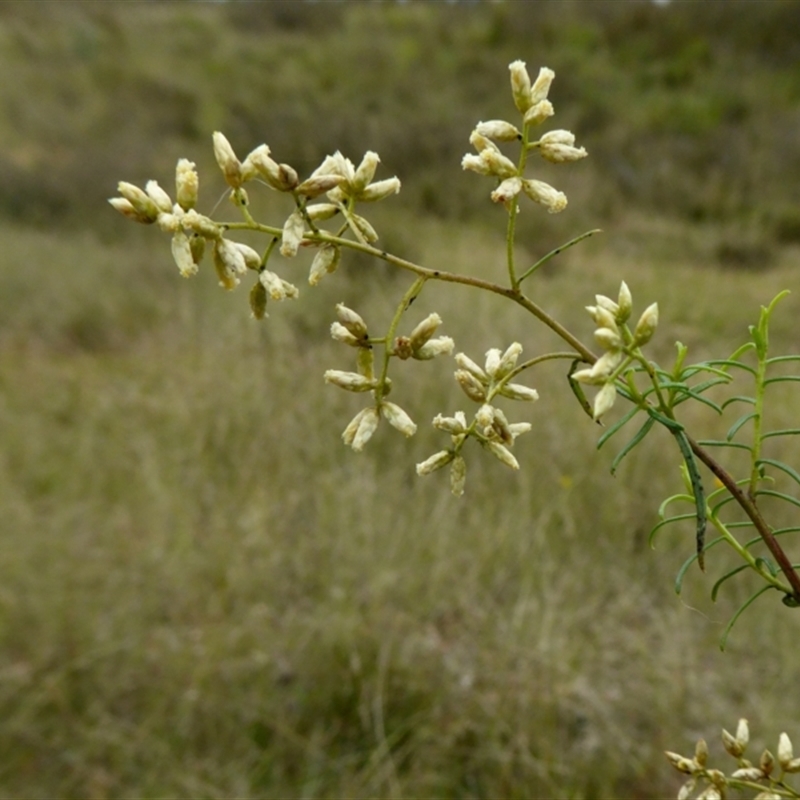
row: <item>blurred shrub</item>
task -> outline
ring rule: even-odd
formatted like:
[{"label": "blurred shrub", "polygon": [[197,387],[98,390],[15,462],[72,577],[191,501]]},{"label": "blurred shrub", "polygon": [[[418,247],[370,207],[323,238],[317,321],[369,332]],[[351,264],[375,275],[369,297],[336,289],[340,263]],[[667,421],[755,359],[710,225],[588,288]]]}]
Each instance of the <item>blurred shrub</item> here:
[{"label": "blurred shrub", "polygon": [[401,175],[405,188],[398,201],[441,217],[470,218],[477,204],[474,186],[460,173],[459,162],[474,122],[507,114],[507,96],[495,88],[509,61],[521,57],[533,68],[545,63],[556,70],[554,125],[574,129],[593,157],[581,168],[593,190],[584,199],[592,219],[613,216],[629,205],[697,222],[721,222],[751,217],[765,204],[763,187],[768,181],[771,207],[797,204],[794,188],[800,180],[800,143],[794,135],[800,102],[799,46],[793,33],[800,25],[800,3],[728,3],[656,5],[649,2],[570,4],[547,1],[535,3],[186,3],[19,5],[0,8],[0,68],[15,79],[0,86],[0,136],[8,143],[0,159],[0,215],[29,222],[98,223],[100,204],[120,178],[168,182],[172,165],[180,154],[208,164],[210,131],[221,128],[242,152],[266,140],[280,159],[308,171],[336,147],[355,159],[368,148],[381,153],[388,173]]}]

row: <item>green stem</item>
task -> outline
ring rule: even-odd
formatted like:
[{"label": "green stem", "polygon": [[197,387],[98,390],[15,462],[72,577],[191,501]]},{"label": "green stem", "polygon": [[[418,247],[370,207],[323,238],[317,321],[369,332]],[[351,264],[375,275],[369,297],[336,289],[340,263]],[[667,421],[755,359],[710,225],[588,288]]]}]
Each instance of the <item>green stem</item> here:
[{"label": "green stem", "polygon": [[583,240],[597,233],[603,232],[599,229],[593,229],[582,234],[557,247],[541,258],[535,263],[519,277],[518,286],[528,277],[548,261]]},{"label": "green stem", "polygon": [[760,475],[758,464],[761,454],[763,444],[761,435],[764,403],[766,370],[766,351],[763,358],[759,354],[755,383],[755,401],[753,421],[753,445],[751,449],[751,474],[748,492],[749,497],[754,503]]},{"label": "green stem", "polygon": [[391,344],[394,339],[396,331],[403,314],[421,291],[427,279],[426,277],[418,277],[407,291],[398,305],[384,340],[384,353],[381,373],[375,393],[378,404],[383,396],[391,355]]}]

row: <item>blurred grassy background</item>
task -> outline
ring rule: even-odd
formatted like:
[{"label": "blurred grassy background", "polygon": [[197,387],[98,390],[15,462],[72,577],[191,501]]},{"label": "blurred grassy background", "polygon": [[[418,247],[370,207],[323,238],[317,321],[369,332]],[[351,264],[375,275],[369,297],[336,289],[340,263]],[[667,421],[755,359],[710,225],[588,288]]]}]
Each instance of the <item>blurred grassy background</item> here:
[{"label": "blurred grassy background", "polygon": [[[440,363],[413,364],[397,371],[396,398],[421,425],[410,443],[382,428],[361,457],[345,452],[338,435],[360,403],[320,382],[324,368],[348,368],[348,354],[326,338],[335,303],[345,299],[380,327],[408,281],[383,266],[352,258],[316,291],[302,290],[307,261],[286,263],[283,275],[301,285],[302,301],[274,308],[264,325],[248,319],[245,292],[221,293],[207,266],[194,282],[179,280],[165,236],[121,220],[105,203],[119,179],[171,186],[175,160],[185,155],[201,167],[202,210],[209,212],[224,189],[211,155],[210,132],[223,129],[241,154],[265,140],[279,158],[306,172],[337,147],[356,160],[368,147],[382,154],[381,176],[399,174],[404,190],[372,216],[387,249],[430,265],[501,278],[504,216],[488,202],[489,182],[459,169],[475,121],[511,115],[507,65],[515,57],[556,70],[554,126],[573,129],[591,157],[571,167],[540,173],[568,193],[571,207],[557,218],[527,210],[520,219],[520,259],[533,258],[590,226],[606,232],[565,255],[532,289],[538,301],[587,338],[592,326],[582,309],[596,291],[612,295],[626,278],[639,308],[658,299],[663,321],[653,352],[668,360],[677,337],[699,358],[726,354],[778,289],[795,287],[800,244],[800,4],[795,2],[597,3],[0,3],[0,89],[0,502],[4,545],[0,550],[0,794],[4,797],[665,797],[679,785],[660,755],[749,717],[757,748],[785,729],[798,740],[796,617],[770,595],[739,624],[726,654],[715,647],[723,625],[749,589],[745,580],[710,605],[710,583],[729,561],[715,550],[710,575],[690,574],[682,603],[671,590],[674,573],[693,546],[691,528],[665,531],[654,555],[645,542],[661,498],[681,488],[671,441],[654,436],[610,478],[611,451],[594,454],[597,429],[563,399],[561,366],[533,377],[543,399],[527,413],[535,428],[517,446],[522,472],[472,458],[466,498],[452,499],[443,475],[417,480],[412,466],[442,444],[426,420],[465,403]],[[518,311],[464,289],[429,288],[414,312],[440,311],[448,333],[473,357],[517,338],[531,355],[554,343]],[[775,349],[797,348],[798,297],[792,294],[775,315]],[[770,420],[776,428],[796,424],[797,401],[789,394]],[[699,425],[719,423],[691,411]]]}]

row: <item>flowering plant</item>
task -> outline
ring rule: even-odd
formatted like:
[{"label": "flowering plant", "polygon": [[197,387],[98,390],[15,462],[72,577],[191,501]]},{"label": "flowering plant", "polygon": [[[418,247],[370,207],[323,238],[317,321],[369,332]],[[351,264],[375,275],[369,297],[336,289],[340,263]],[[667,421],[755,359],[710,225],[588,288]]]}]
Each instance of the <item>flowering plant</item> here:
[{"label": "flowering plant", "polygon": [[[347,250],[374,257],[413,276],[387,325],[378,334],[359,312],[339,303],[330,330],[333,339],[352,350],[353,368],[326,370],[323,380],[335,387],[370,397],[343,430],[343,442],[357,452],[364,450],[382,420],[409,438],[418,427],[401,405],[388,398],[394,387],[390,373],[397,360],[427,361],[452,355],[454,339],[437,333],[444,322],[436,312],[405,327],[406,315],[429,281],[447,282],[494,293],[522,307],[561,338],[566,348],[520,361],[522,347],[517,341],[487,350],[482,366],[463,352],[456,353],[454,376],[472,409],[436,413],[432,425],[450,441],[415,467],[421,477],[449,467],[451,492],[463,495],[467,476],[467,443],[471,440],[510,469],[520,469],[513,452],[517,438],[532,427],[527,421],[511,421],[500,403],[537,401],[538,391],[517,380],[547,360],[569,361],[566,382],[578,405],[594,422],[601,423],[621,397],[629,408],[599,436],[600,448],[636,418],[641,424],[613,460],[612,470],[658,425],[676,440],[686,490],[663,501],[651,538],[664,526],[689,519],[695,520],[695,547],[677,576],[678,592],[686,571],[695,561],[704,571],[706,551],[726,542],[742,563],[716,580],[711,598],[728,579],[749,570],[762,584],[733,616],[722,637],[723,648],[732,624],[751,603],[769,589],[781,592],[785,606],[800,607],[800,575],[780,542],[800,526],[774,529],[764,517],[758,500],[766,495],[797,507],[800,503],[793,495],[770,487],[777,473],[800,485],[800,475],[789,465],[764,455],[764,444],[769,438],[796,435],[800,430],[766,430],[764,414],[765,395],[770,384],[799,378],[774,372],[800,356],[772,356],[769,352],[769,321],[784,292],[763,307],[748,341],[727,357],[687,365],[687,348],[678,342],[675,362],[665,369],[644,353],[658,327],[659,307],[654,302],[634,317],[632,294],[623,280],[614,299],[599,293],[587,310],[595,325],[594,337],[600,356],[521,289],[547,261],[599,231],[582,233],[525,268],[515,263],[515,227],[521,204],[530,200],[554,214],[567,208],[566,194],[528,174],[529,156],[536,155],[554,164],[577,162],[588,155],[568,130],[533,133],[555,113],[548,96],[555,73],[543,67],[533,82],[522,60],[510,64],[512,98],[519,118],[517,124],[504,120],[480,121],[469,136],[474,151],[462,157],[462,168],[492,179],[491,202],[503,205],[507,213],[506,279],[501,283],[423,266],[383,251],[363,208],[390,198],[402,188],[398,177],[374,180],[381,158],[369,150],[357,166],[337,150],[304,179],[290,165],[276,161],[266,143],[258,146],[241,161],[222,132],[213,133],[214,153],[241,219],[221,222],[197,211],[199,180],[194,164],[183,158],[177,163],[175,201],[153,180],[142,189],[124,181],[110,204],[124,216],[172,235],[172,254],[182,276],[194,276],[208,248],[221,287],[232,291],[252,272],[249,301],[252,317],[264,320],[269,304],[299,297],[299,289],[278,274],[271,260],[276,250],[287,259],[312,250],[308,281],[312,287],[337,270]],[[679,406],[688,402],[703,404],[720,414],[739,402],[747,407],[722,440],[695,439],[679,416]],[[681,795],[687,797],[701,778],[710,782],[701,797],[723,796],[724,787],[745,779],[738,772],[757,769],[745,765],[730,778],[706,769],[703,750],[692,760],[670,755],[673,764],[693,777]],[[291,209],[281,225],[260,223],[251,214],[246,184],[263,185],[287,197]],[[713,454],[713,449],[738,448],[748,452],[747,473],[736,478]],[[743,377],[753,381],[751,395],[738,392],[720,403],[711,390]],[[230,237],[243,230],[265,234],[270,239],[262,253]],[[782,775],[765,796],[799,796],[784,785]],[[670,516],[667,510],[677,503],[689,503],[690,512]],[[748,773],[749,786],[773,773],[762,764],[758,778]],[[708,493],[701,464],[714,476],[715,488]],[[780,762],[784,772],[796,771],[791,753]],[[743,542],[737,532],[749,530],[757,534]],[[717,536],[706,543],[709,524]],[[503,151],[516,146],[516,160]],[[584,387],[597,389],[590,401]],[[737,506],[743,519],[729,514]],[[789,752],[783,738],[779,754]]]}]

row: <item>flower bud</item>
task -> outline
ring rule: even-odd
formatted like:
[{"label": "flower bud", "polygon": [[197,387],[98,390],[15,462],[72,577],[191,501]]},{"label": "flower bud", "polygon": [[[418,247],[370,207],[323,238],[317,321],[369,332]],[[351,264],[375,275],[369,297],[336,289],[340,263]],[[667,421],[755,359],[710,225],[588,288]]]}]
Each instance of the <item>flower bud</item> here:
[{"label": "flower bud", "polygon": [[747,719],[741,718],[739,721],[737,726],[736,739],[744,750],[749,742],[749,727]]},{"label": "flower bud", "polygon": [[746,767],[735,770],[730,777],[734,779],[750,781],[759,781],[766,777],[764,772],[760,768],[754,767]]},{"label": "flower bud", "polygon": [[[159,212],[158,207],[145,191],[138,187],[128,182],[120,181],[117,188],[120,194],[124,198],[132,205],[141,221],[153,222],[157,219]],[[112,203],[117,210],[124,214],[124,211],[117,205]]]},{"label": "flower bud", "polygon": [[198,174],[195,169],[195,163],[183,158],[177,162],[176,169],[176,198],[178,205],[186,211],[195,207],[198,198],[199,184],[199,179]]},{"label": "flower bud", "polygon": [[417,349],[430,339],[442,323],[440,315],[436,313],[431,313],[412,330],[409,338],[412,349]]},{"label": "flower bud", "polygon": [[207,239],[216,240],[222,237],[222,228],[214,222],[209,217],[200,214],[192,208],[183,215],[182,224],[184,228],[192,231]]},{"label": "flower bud", "polygon": [[794,757],[792,743],[788,735],[784,731],[780,734],[777,754],[779,763],[782,769],[786,770],[787,766],[791,763]]},{"label": "flower bud", "polygon": [[679,754],[671,751],[666,751],[665,754],[671,765],[678,770],[686,774],[693,774],[696,770],[696,766],[694,761]]},{"label": "flower bud", "polygon": [[198,267],[194,260],[189,237],[182,231],[177,231],[172,238],[171,247],[172,254],[182,276],[187,277],[195,275],[198,271]]},{"label": "flower bud", "polygon": [[655,332],[658,322],[658,303],[653,303],[644,311],[637,324],[634,333],[633,346],[639,347],[649,342]]},{"label": "flower bud", "polygon": [[533,179],[523,180],[523,190],[530,199],[547,207],[548,212],[552,214],[561,212],[567,207],[567,199],[563,192],[559,192],[547,183]]},{"label": "flower bud", "polygon": [[507,383],[500,389],[500,394],[511,399],[523,401],[535,401],[539,399],[538,391],[523,385],[512,383]]},{"label": "flower bud", "polygon": [[327,370],[324,374],[324,379],[326,383],[330,383],[348,391],[357,392],[365,392],[375,388],[376,384],[375,380],[356,373],[337,370]]},{"label": "flower bud", "polygon": [[765,749],[762,754],[760,759],[759,766],[763,773],[767,776],[769,776],[773,770],[775,763],[774,757],[768,749]]},{"label": "flower bud", "polygon": [[509,65],[509,69],[511,74],[511,81],[512,93],[515,104],[519,111],[523,114],[533,105],[531,94],[531,81],[524,62],[520,60],[516,60]]},{"label": "flower bud", "polygon": [[463,434],[467,430],[465,415],[461,412],[456,412],[455,417],[443,417],[440,413],[435,417],[432,423],[434,427],[445,432],[455,435]]},{"label": "flower bud", "polygon": [[358,313],[347,307],[342,302],[336,305],[337,315],[341,324],[359,340],[364,340],[368,339],[368,330],[366,324],[363,319]]},{"label": "flower bud", "polygon": [[251,247],[242,243],[233,243],[236,248],[242,255],[247,268],[254,270],[258,270],[261,266],[261,255]]},{"label": "flower bud", "polygon": [[744,753],[744,748],[733,735],[723,728],[721,736],[723,745],[726,751],[732,756],[739,759]]},{"label": "flower bud", "polygon": [[383,417],[395,428],[401,432],[404,436],[409,437],[413,436],[417,429],[416,425],[402,408],[395,403],[384,401],[381,405],[380,410]]},{"label": "flower bud", "polygon": [[485,371],[492,379],[496,379],[501,357],[501,351],[497,348],[491,348],[486,352],[485,367]]},{"label": "flower bud", "polygon": [[370,223],[363,217],[357,214],[351,214],[350,218],[367,243],[371,244],[378,240],[378,234]]},{"label": "flower bud", "polygon": [[108,202],[121,214],[127,218],[143,224],[152,224],[156,218],[150,215],[139,212],[130,201],[123,197],[109,198]]},{"label": "flower bud", "polygon": [[309,218],[313,221],[323,221],[329,219],[341,211],[337,205],[330,203],[318,203],[311,205],[305,207]]},{"label": "flower bud", "polygon": [[552,103],[548,100],[542,100],[532,105],[525,114],[523,120],[524,124],[529,125],[537,125],[554,115],[554,109]]},{"label": "flower bud", "polygon": [[501,357],[498,365],[494,373],[490,372],[487,365],[487,370],[494,379],[499,380],[506,376],[515,368],[518,358],[522,351],[522,345],[517,342],[513,342],[507,349]]},{"label": "flower bud", "polygon": [[630,290],[625,282],[622,280],[617,303],[618,305],[618,310],[616,314],[616,319],[618,323],[622,324],[629,318],[632,310],[632,296]]},{"label": "flower bud", "polygon": [[416,471],[419,476],[427,475],[445,466],[454,459],[454,455],[451,451],[443,450],[434,454],[424,461],[416,465]]},{"label": "flower bud", "polygon": [[193,260],[195,264],[199,264],[203,257],[205,251],[206,239],[199,234],[193,233],[189,238],[190,246]]},{"label": "flower bud", "polygon": [[532,425],[527,422],[521,422],[519,423],[515,423],[508,425],[509,432],[511,433],[513,439],[516,439],[520,435],[524,433],[530,432],[532,429]]},{"label": "flower bud", "polygon": [[615,313],[598,304],[598,306],[587,306],[586,308],[593,320],[600,328],[607,328],[618,333],[618,329],[616,321]]},{"label": "flower bud", "polygon": [[599,419],[613,407],[616,397],[616,387],[614,382],[608,382],[600,389],[595,398],[593,408],[593,416],[595,420]]},{"label": "flower bud", "polygon": [[502,120],[494,120],[486,122],[479,122],[474,130],[481,136],[500,141],[513,141],[521,139],[521,132],[512,124]]},{"label": "flower bud", "polygon": [[480,155],[466,154],[462,159],[461,165],[463,170],[469,170],[486,176],[493,174],[490,166]]},{"label": "flower bud", "polygon": [[458,353],[455,357],[456,364],[460,369],[465,370],[470,373],[482,383],[488,385],[489,381],[488,375],[486,373],[483,369],[463,353]]},{"label": "flower bud", "polygon": [[359,340],[339,322],[335,322],[331,324],[330,332],[333,339],[342,343],[355,347],[361,346]]},{"label": "flower bud", "polygon": [[561,144],[551,144],[553,145],[541,146],[539,149],[540,155],[546,160],[552,163],[563,163],[575,161],[585,158],[588,154],[584,147],[578,148]]},{"label": "flower bud", "polygon": [[354,194],[358,194],[364,190],[370,183],[374,176],[377,166],[380,161],[378,154],[373,151],[367,151],[355,173],[350,186]]},{"label": "flower bud", "polygon": [[267,293],[265,288],[261,281],[257,281],[252,287],[250,292],[249,299],[252,317],[259,320],[267,316],[266,310],[267,302]]},{"label": "flower bud", "polygon": [[479,155],[480,160],[486,165],[486,174],[495,176],[501,179],[513,177],[517,175],[517,167],[515,163],[498,151],[486,148]]},{"label": "flower bud", "polygon": [[287,284],[275,273],[265,269],[259,273],[259,281],[265,288],[271,299],[278,301],[285,300],[289,294],[286,288]]},{"label": "flower bud", "polygon": [[305,227],[303,217],[299,211],[294,211],[287,219],[283,227],[282,242],[280,250],[281,254],[285,257],[293,257],[296,255],[303,237]]},{"label": "flower bud", "polygon": [[217,131],[213,135],[213,147],[216,160],[222,171],[226,181],[234,189],[240,188],[243,182],[242,171],[242,166],[228,140],[222,133]]},{"label": "flower bud", "polygon": [[464,459],[461,455],[457,455],[453,459],[451,466],[450,474],[451,492],[454,496],[459,497],[463,495],[465,486],[466,474],[466,463]]},{"label": "flower bud", "polygon": [[623,345],[622,340],[618,332],[609,328],[599,328],[594,333],[594,337],[597,343],[607,351],[617,351],[621,349]]},{"label": "flower bud", "polygon": [[379,421],[378,413],[374,407],[368,407],[359,412],[348,425],[342,435],[344,443],[349,446],[356,452],[361,452],[368,441],[372,436],[378,425]]},{"label": "flower bud", "polygon": [[533,105],[547,98],[551,84],[555,76],[554,71],[546,67],[542,67],[530,91],[530,103]]},{"label": "flower bud", "polygon": [[318,250],[312,262],[308,280],[310,285],[316,286],[325,275],[333,273],[337,268],[339,264],[341,255],[339,248],[335,246],[325,245]]},{"label": "flower bud", "polygon": [[440,355],[447,355],[451,354],[454,348],[454,340],[450,337],[442,336],[430,340],[412,353],[413,357],[417,360],[429,360]]},{"label": "flower bud", "polygon": [[500,153],[499,147],[486,136],[479,132],[477,128],[472,131],[469,139],[470,143],[474,146],[477,152],[479,153],[486,149],[490,149]]},{"label": "flower bud", "polygon": [[334,174],[328,174],[311,177],[299,184],[296,190],[298,194],[311,198],[314,198],[331,190],[336,187],[345,180],[342,176]]},{"label": "flower bud", "polygon": [[694,759],[702,768],[706,765],[709,753],[707,744],[704,739],[699,739],[696,745]]},{"label": "flower bud", "polygon": [[464,392],[468,397],[476,402],[484,403],[486,399],[485,389],[479,380],[471,373],[464,369],[460,369],[455,371],[455,377]]},{"label": "flower bud", "polygon": [[503,180],[498,187],[490,195],[493,202],[507,204],[517,196],[522,189],[522,181],[519,177],[515,176]]},{"label": "flower bud", "polygon": [[619,304],[604,295],[596,295],[595,297],[597,305],[612,314],[615,319],[619,311]]},{"label": "flower bud", "polygon": [[242,256],[231,243],[221,238],[215,242],[213,250],[213,260],[220,285],[227,290],[233,290],[239,283],[238,274],[248,271]]},{"label": "flower bud", "polygon": [[512,469],[519,470],[519,463],[507,447],[495,441],[489,441],[484,444],[496,458]]},{"label": "flower bud", "polygon": [[173,211],[173,204],[168,194],[160,186],[155,180],[149,180],[146,185],[146,193],[153,201],[161,212],[169,214]]},{"label": "flower bud", "polygon": [[374,202],[379,201],[399,192],[401,187],[401,180],[395,176],[394,177],[373,183],[369,185],[356,196],[358,200],[364,202]]}]

